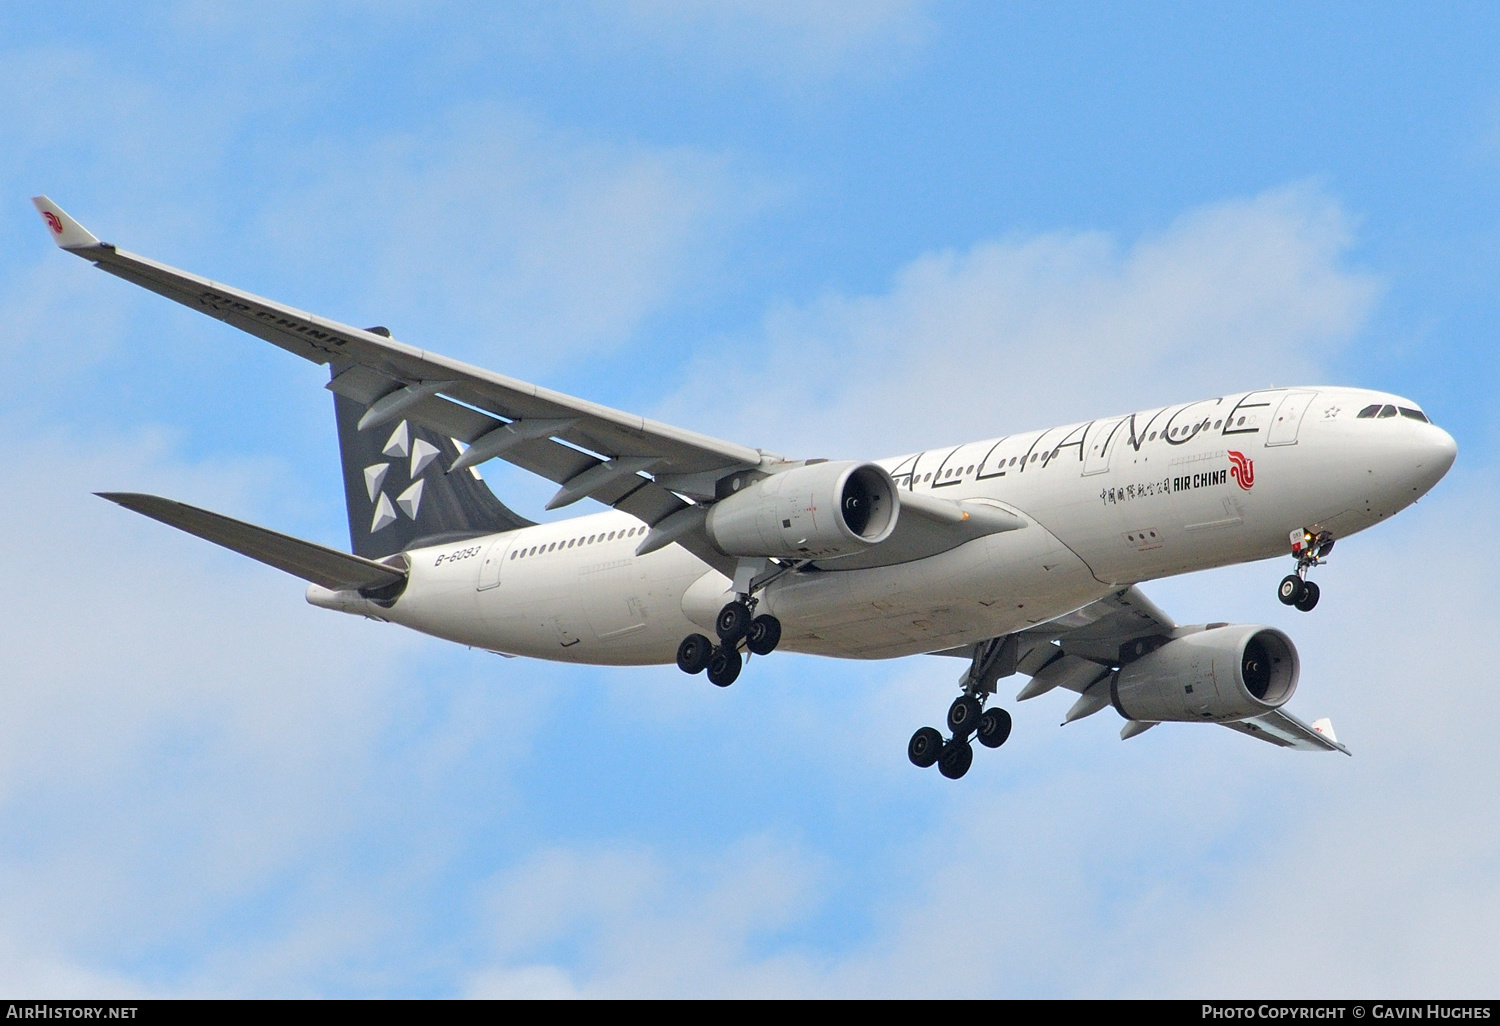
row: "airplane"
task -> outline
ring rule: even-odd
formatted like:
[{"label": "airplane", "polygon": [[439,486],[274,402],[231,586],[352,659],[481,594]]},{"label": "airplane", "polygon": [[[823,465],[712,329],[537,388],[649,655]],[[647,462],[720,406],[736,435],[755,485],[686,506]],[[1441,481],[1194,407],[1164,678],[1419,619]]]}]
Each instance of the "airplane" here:
[{"label": "airplane", "polygon": [[[1149,580],[1289,554],[1296,565],[1276,586],[1279,600],[1306,613],[1320,601],[1311,573],[1341,540],[1391,517],[1427,493],[1454,464],[1457,444],[1411,400],[1375,390],[1322,386],[1267,388],[875,460],[796,459],[667,425],[446,358],[395,339],[386,327],[353,328],[101,243],[45,195],[32,200],[59,247],[109,272],[330,369],[352,550],[346,553],[158,496],[100,492],[103,498],[304,579],[311,605],[391,623],[499,654],[595,665],[672,665],[727,688],[750,659],[782,650],[842,658],[885,659],[925,653],[963,660],[945,731],[925,725],[908,742],[909,761],[958,780],[971,768],[975,743],[997,749],[1011,734],[1012,716],[992,700],[1003,678],[1025,675],[1018,702],[1059,689],[1076,694],[1064,724],[1112,707],[1124,720],[1122,740],[1166,722],[1214,723],[1289,749],[1348,752],[1326,718],[1309,725],[1285,710],[1299,683],[1300,656],[1283,630],[1257,624],[1178,624],[1139,590]],[[480,478],[479,465],[498,458],[558,484],[549,511],[590,497],[608,511],[537,524],[508,509]]]}]

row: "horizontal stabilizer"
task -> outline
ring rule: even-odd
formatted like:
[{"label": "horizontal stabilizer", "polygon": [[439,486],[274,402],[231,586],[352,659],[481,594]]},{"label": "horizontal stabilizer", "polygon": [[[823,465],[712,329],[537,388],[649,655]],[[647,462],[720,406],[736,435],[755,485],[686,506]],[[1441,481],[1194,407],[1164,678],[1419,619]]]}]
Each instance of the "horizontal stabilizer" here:
[{"label": "horizontal stabilizer", "polygon": [[117,504],[313,583],[335,590],[371,589],[398,584],[407,578],[404,570],[302,540],[165,498],[137,493],[95,493]]}]

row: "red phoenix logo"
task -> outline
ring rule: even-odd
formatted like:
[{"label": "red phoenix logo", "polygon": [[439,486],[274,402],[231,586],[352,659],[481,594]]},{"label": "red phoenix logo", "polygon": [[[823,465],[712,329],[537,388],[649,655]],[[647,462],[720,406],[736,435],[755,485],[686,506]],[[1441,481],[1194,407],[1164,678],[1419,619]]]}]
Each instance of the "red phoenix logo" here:
[{"label": "red phoenix logo", "polygon": [[1254,482],[1253,461],[1245,457],[1243,453],[1236,451],[1229,451],[1227,455],[1231,463],[1230,474],[1238,485],[1244,490],[1249,490]]},{"label": "red phoenix logo", "polygon": [[63,230],[63,226],[58,217],[53,211],[45,211],[43,215],[51,230],[56,234],[62,234]]}]

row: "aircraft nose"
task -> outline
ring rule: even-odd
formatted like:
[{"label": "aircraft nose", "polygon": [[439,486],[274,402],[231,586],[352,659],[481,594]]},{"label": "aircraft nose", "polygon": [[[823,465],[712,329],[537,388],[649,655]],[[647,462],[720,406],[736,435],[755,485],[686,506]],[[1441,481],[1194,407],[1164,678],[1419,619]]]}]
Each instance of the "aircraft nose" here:
[{"label": "aircraft nose", "polygon": [[1419,479],[1419,490],[1424,493],[1444,477],[1455,461],[1458,451],[1456,442],[1449,433],[1435,425],[1423,425],[1415,446],[1416,472]]}]

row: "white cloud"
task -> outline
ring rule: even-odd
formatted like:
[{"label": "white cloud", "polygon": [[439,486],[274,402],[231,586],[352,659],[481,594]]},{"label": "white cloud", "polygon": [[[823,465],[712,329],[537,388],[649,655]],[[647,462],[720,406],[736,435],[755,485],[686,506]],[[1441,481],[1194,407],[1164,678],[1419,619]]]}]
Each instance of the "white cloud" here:
[{"label": "white cloud", "polygon": [[496,107],[475,107],[446,116],[417,131],[308,147],[292,159],[301,169],[296,182],[268,203],[261,217],[278,278],[287,281],[356,282],[341,299],[351,312],[323,312],[390,325],[398,337],[526,375],[613,348],[689,285],[710,281],[713,262],[706,249],[710,228],[721,230],[738,217],[728,202],[737,192],[723,160],[692,150],[609,145],[571,137]]},{"label": "white cloud", "polygon": [[1313,379],[1363,323],[1378,291],[1372,276],[1347,267],[1350,227],[1337,203],[1307,186],[1204,207],[1124,249],[1099,232],[980,242],[965,252],[924,255],[898,271],[888,293],[870,296],[829,295],[807,306],[774,309],[756,335],[718,341],[660,416],[693,423],[712,433],[800,456],[880,456],[1246,388]]},{"label": "white cloud", "polygon": [[[510,960],[478,971],[469,979],[468,994],[479,997],[563,996],[760,996],[804,990],[806,972],[800,956],[788,952],[753,958],[749,952],[783,926],[802,917],[824,871],[819,861],[783,838],[753,836],[728,844],[698,866],[680,856],[666,862],[659,853],[636,850],[544,850],[497,881],[485,909],[495,931],[495,950]],[[572,968],[531,959],[560,941],[572,956]]]}]

